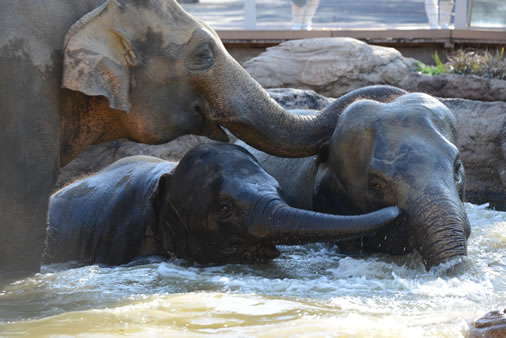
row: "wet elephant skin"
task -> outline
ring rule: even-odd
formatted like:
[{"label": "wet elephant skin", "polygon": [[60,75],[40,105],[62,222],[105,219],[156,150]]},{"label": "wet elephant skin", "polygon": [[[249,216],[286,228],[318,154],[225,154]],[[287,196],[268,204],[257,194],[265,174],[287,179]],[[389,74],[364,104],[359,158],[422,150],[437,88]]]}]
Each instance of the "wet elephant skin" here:
[{"label": "wet elephant skin", "polygon": [[456,144],[455,118],[452,112],[436,99],[425,94],[413,93],[400,96],[392,102],[383,103],[372,100],[359,100],[352,104],[341,114],[334,132],[328,143],[321,147],[318,156],[299,159],[281,159],[252,150],[264,168],[279,180],[289,204],[326,213],[347,214],[363,213],[390,205],[397,205],[406,214],[406,221],[363,240],[353,241],[340,241],[339,246],[343,252],[383,252],[398,255],[418,250],[427,268],[467,254],[467,239],[470,233],[470,225],[463,205],[465,180],[464,170]]},{"label": "wet elephant skin", "polygon": [[51,198],[47,248],[44,262],[50,263],[74,260],[84,264],[99,263],[113,265],[126,263],[139,256],[154,255],[183,258],[202,264],[249,263],[262,262],[279,256],[276,244],[298,244],[358,237],[373,233],[395,221],[401,212],[393,207],[358,216],[339,216],[322,214],[290,207],[281,199],[279,183],[264,171],[252,155],[239,146],[228,144],[202,144],[185,155],[179,164],[145,156],[135,156],[122,159],[93,175],[72,184],[57,192]]},{"label": "wet elephant skin", "polygon": [[[227,140],[223,126],[252,146],[280,156],[305,156],[316,153],[319,146],[328,139],[332,131],[325,121],[334,121],[344,105],[353,101],[354,97],[347,97],[319,113],[302,118],[281,108],[241,66],[227,52],[215,31],[200,20],[186,13],[175,0],[14,0],[0,2],[0,200],[0,273],[29,273],[39,271],[44,241],[48,202],[60,168],[69,162],[89,145],[121,138],[152,144],[164,143],[184,134],[204,135],[217,140]],[[299,141],[294,141],[292,135],[299,135]]]}]

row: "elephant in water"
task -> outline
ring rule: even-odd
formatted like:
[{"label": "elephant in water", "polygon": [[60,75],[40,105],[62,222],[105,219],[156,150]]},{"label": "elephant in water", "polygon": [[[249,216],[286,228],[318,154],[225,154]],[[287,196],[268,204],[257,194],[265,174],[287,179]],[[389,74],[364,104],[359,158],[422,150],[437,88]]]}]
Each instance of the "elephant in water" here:
[{"label": "elephant in water", "polygon": [[243,148],[230,144],[203,144],[189,151],[178,164],[146,156],[133,156],[118,161],[89,177],[72,184],[51,196],[47,246],[45,259],[47,263],[75,260],[85,264],[101,263],[112,265],[126,263],[136,257],[153,254],[190,259],[201,264],[250,263],[274,258],[280,255],[275,244],[298,244],[356,238],[378,230],[396,220],[400,212],[397,207],[390,207],[364,215],[354,216],[342,216],[328,215],[289,207],[280,197],[279,183],[264,171],[252,155]]},{"label": "elephant in water", "polygon": [[[331,132],[324,121],[336,119],[335,111],[354,98],[348,97],[320,113],[302,118],[284,110],[272,100],[256,81],[228,54],[216,33],[206,24],[185,12],[175,0],[0,0],[0,152],[0,230],[4,235],[0,236],[0,273],[27,273],[39,271],[44,241],[49,198],[57,178],[59,168],[68,163],[89,145],[123,137],[140,142],[154,144],[167,142],[183,134],[197,134],[220,140],[226,140],[222,125],[254,147],[281,156],[306,156],[315,153],[321,143],[327,140]],[[300,135],[299,141],[293,140],[293,135]]]},{"label": "elephant in water", "polygon": [[452,112],[437,99],[421,93],[413,93],[400,96],[388,104],[370,100],[360,100],[353,103],[340,115],[338,123],[329,141],[321,147],[317,156],[295,159],[278,158],[252,149],[253,153],[265,169],[279,181],[285,193],[284,197],[288,204],[300,208],[341,215],[367,212],[390,205],[396,205],[405,213],[406,219],[394,227],[390,227],[362,240],[339,241],[339,248],[346,252],[382,252],[398,255],[417,250],[421,255],[425,266],[429,268],[454,258],[466,255],[467,238],[470,234],[470,226],[464,207],[464,170],[456,144],[456,121]]}]

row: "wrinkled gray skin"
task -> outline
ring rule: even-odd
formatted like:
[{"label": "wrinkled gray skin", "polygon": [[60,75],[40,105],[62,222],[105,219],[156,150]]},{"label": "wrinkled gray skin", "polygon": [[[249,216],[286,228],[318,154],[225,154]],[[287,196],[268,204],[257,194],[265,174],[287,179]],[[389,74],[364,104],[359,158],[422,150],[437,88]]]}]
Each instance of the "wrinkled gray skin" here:
[{"label": "wrinkled gray skin", "polygon": [[264,168],[279,181],[284,191],[286,201],[293,206],[332,214],[350,214],[363,213],[390,205],[397,205],[406,216],[406,220],[371,237],[352,241],[340,241],[339,248],[347,252],[383,252],[399,255],[418,250],[427,269],[452,259],[466,255],[466,245],[470,232],[470,225],[463,205],[465,174],[456,144],[455,118],[452,112],[436,99],[424,94],[414,93],[401,96],[388,104],[366,99],[355,102],[344,111],[329,142],[321,147],[318,156],[296,159],[277,158],[258,151],[252,151]]},{"label": "wrinkled gray skin", "polygon": [[51,197],[47,247],[45,261],[49,263],[75,260],[85,264],[101,263],[112,265],[126,263],[136,257],[154,254],[189,259],[201,264],[249,263],[260,262],[277,257],[279,253],[275,244],[299,244],[359,237],[380,229],[399,216],[399,209],[395,207],[386,208],[369,214],[357,216],[339,216],[322,214],[290,207],[281,199],[279,183],[263,170],[253,156],[243,148],[230,144],[204,144],[196,147],[186,154],[178,165],[154,157],[136,156],[125,158],[89,177],[76,182],[57,192]]},{"label": "wrinkled gray skin", "polygon": [[[240,138],[257,148],[281,156],[305,156],[316,153],[318,146],[327,140],[332,131],[325,121],[336,121],[336,111],[342,111],[343,101],[337,102],[318,114],[302,117],[287,112],[274,102],[267,94],[227,52],[215,32],[207,25],[186,13],[174,0],[12,0],[0,2],[0,146],[0,257],[0,272],[35,272],[39,270],[44,239],[49,196],[57,178],[59,168],[69,162],[89,145],[123,137],[136,141],[153,144],[166,142],[184,134],[200,134],[219,140],[227,140],[220,126],[225,126]],[[295,143],[292,135],[300,136]],[[354,100],[348,96],[344,101]]]}]

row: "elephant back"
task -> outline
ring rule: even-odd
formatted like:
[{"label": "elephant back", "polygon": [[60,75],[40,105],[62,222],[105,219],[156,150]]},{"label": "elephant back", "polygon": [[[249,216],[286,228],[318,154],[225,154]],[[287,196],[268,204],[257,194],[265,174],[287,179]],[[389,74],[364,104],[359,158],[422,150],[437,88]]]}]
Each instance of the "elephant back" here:
[{"label": "elephant back", "polygon": [[87,264],[100,263],[113,265],[126,263],[141,253],[147,227],[152,226],[156,219],[152,202],[157,192],[159,180],[163,175],[170,174],[175,167],[175,163],[148,156],[133,156],[118,161],[93,175],[76,182],[53,194],[50,201],[48,240],[45,259],[46,263],[74,260]]}]

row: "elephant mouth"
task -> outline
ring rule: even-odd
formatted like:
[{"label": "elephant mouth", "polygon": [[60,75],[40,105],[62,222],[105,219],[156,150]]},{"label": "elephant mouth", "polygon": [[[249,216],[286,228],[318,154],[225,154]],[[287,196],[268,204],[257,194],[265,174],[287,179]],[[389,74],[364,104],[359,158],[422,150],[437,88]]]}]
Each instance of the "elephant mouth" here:
[{"label": "elephant mouth", "polygon": [[269,243],[263,244],[258,244],[247,246],[243,246],[236,248],[230,253],[226,257],[224,263],[229,264],[245,264],[266,263],[273,259],[279,257],[280,252],[274,245]]}]

